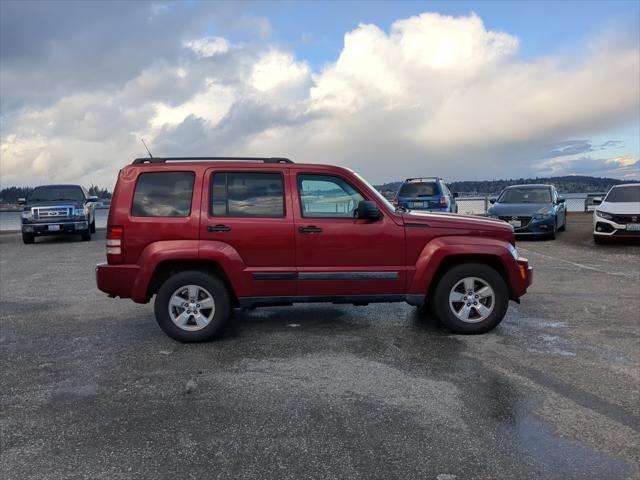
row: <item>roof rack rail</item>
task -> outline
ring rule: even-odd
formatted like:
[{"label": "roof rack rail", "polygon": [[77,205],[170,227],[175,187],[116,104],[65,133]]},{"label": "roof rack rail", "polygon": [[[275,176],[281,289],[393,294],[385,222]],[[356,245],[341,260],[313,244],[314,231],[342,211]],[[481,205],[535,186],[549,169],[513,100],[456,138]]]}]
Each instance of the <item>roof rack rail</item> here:
[{"label": "roof rack rail", "polygon": [[416,177],[408,178],[404,181],[408,182],[412,182],[424,180],[442,180],[442,178],[437,176],[426,176],[422,177]]},{"label": "roof rack rail", "polygon": [[273,157],[153,157],[149,158],[145,157],[143,158],[137,158],[133,160],[132,164],[155,163],[159,163],[187,161],[244,161],[270,163],[282,163],[291,164],[295,162],[287,158]]}]

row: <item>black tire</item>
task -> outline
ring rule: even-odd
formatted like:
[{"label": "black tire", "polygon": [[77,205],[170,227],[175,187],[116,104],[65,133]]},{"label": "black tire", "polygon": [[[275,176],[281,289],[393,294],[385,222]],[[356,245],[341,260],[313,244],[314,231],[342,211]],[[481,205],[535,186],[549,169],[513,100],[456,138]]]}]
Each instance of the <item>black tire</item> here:
[{"label": "black tire", "polygon": [[562,232],[566,231],[566,215],[565,213],[563,223],[561,227],[560,226],[559,231],[563,231]]},{"label": "black tire", "polygon": [[91,239],[91,231],[90,229],[86,229],[88,230],[82,232],[81,235],[82,242],[83,241],[90,241]]},{"label": "black tire", "polygon": [[606,238],[602,237],[598,235],[593,235],[594,244],[603,245],[607,243]]},{"label": "black tire", "polygon": [[557,216],[555,220],[554,219],[554,224],[553,229],[551,233],[549,233],[547,238],[551,240],[555,240],[558,229],[557,220]]},{"label": "black tire", "polygon": [[[468,263],[454,266],[443,275],[436,286],[432,296],[434,310],[440,322],[451,332],[461,334],[482,334],[490,331],[498,325],[504,317],[508,308],[509,294],[507,284],[501,275],[491,267],[485,264]],[[449,302],[450,293],[459,282],[467,277],[475,277],[480,279],[494,290],[493,310],[486,319],[473,323],[463,321],[455,315]]]},{"label": "black tire", "polygon": [[95,234],[96,232],[96,230],[95,219],[91,222],[90,227],[90,233]]},{"label": "black tire", "polygon": [[[223,282],[215,276],[199,271],[184,271],[173,275],[162,284],[155,298],[154,309],[156,319],[160,327],[167,335],[176,340],[185,343],[209,341],[222,331],[228,322],[231,312],[231,306],[229,293]],[[215,309],[210,323],[200,330],[188,331],[177,326],[173,321],[169,313],[169,303],[173,294],[181,287],[187,285],[195,285],[205,289],[213,298]]]},{"label": "black tire", "polygon": [[33,244],[35,240],[34,234],[22,233],[22,240],[24,244]]}]

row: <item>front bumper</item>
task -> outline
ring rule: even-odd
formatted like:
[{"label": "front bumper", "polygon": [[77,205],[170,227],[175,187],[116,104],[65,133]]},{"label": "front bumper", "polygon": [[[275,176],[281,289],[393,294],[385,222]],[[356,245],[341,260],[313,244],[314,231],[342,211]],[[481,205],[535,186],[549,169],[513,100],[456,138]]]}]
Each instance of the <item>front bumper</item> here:
[{"label": "front bumper", "polygon": [[593,232],[594,236],[597,236],[605,238],[636,239],[640,239],[640,230],[636,230],[630,231],[628,227],[629,224],[622,224],[594,215],[594,227]]},{"label": "front bumper", "polygon": [[89,229],[89,222],[86,220],[81,220],[79,221],[72,221],[49,223],[23,223],[21,229],[23,233],[38,235],[50,235],[73,234],[80,233]]},{"label": "front bumper", "polygon": [[538,235],[548,235],[554,232],[555,224],[555,217],[551,216],[553,217],[537,220],[532,218],[528,224],[518,228],[514,228],[514,233],[517,235],[529,235],[533,236]]},{"label": "front bumper", "polygon": [[527,292],[528,288],[533,284],[533,269],[529,263],[528,259],[521,257],[516,260],[517,269],[510,269],[510,287],[511,299],[516,300],[516,301]]}]

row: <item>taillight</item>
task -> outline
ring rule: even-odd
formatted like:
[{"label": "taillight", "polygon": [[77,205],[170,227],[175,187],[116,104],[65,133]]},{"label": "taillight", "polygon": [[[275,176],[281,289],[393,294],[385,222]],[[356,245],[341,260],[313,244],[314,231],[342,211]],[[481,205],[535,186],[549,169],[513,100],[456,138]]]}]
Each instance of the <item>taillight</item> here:
[{"label": "taillight", "polygon": [[445,196],[441,196],[439,201],[439,205],[442,207],[446,207],[445,208],[449,206],[449,201],[447,197]]},{"label": "taillight", "polygon": [[107,229],[106,246],[107,260],[109,264],[118,263],[122,263],[122,243],[124,230],[122,226],[109,225]]}]

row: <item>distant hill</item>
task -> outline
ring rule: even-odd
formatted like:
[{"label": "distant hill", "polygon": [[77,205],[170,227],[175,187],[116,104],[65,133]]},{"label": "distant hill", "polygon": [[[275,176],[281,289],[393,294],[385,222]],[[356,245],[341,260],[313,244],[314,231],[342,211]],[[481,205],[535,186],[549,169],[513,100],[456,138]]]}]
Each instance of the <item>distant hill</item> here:
[{"label": "distant hill", "polygon": [[[637,182],[638,181],[624,181],[612,178],[603,178],[587,176],[558,176],[554,177],[521,178],[515,179],[472,181],[460,181],[447,183],[451,190],[465,195],[496,195],[503,189],[508,186],[518,184],[532,184],[539,183],[552,184],[562,193],[576,193],[605,192],[614,185]],[[374,186],[381,192],[396,192],[402,183],[401,181],[397,181]]]}]

